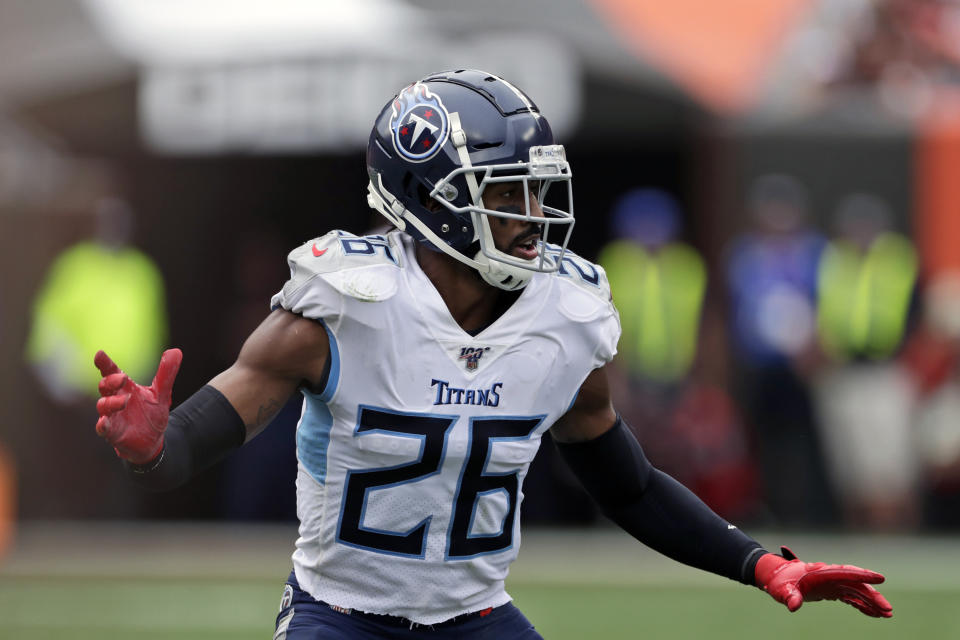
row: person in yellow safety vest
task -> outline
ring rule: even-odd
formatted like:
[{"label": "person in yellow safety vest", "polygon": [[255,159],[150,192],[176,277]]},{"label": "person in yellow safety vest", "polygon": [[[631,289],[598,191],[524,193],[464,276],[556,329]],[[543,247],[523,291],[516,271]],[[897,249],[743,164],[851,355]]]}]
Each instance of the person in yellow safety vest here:
[{"label": "person in yellow safety vest", "polygon": [[703,490],[711,507],[730,516],[748,517],[756,507],[755,474],[740,416],[726,390],[708,374],[696,376],[691,371],[697,356],[707,276],[704,261],[695,249],[676,240],[681,225],[678,203],[665,192],[655,189],[634,189],[621,196],[611,213],[611,227],[617,237],[600,251],[599,261],[606,271],[615,303],[620,311],[622,333],[611,379],[617,395],[617,407],[628,417],[643,445],[682,483]]},{"label": "person in yellow safety vest", "polygon": [[835,220],[840,235],[830,242],[822,255],[818,275],[818,326],[821,345],[831,364],[816,376],[814,387],[820,429],[831,479],[844,510],[844,517],[850,526],[900,530],[914,527],[918,521],[919,473],[913,424],[916,390],[905,367],[893,357],[905,336],[917,274],[917,254],[909,238],[892,230],[892,215],[886,203],[872,194],[852,194],[842,201]]},{"label": "person in yellow safety vest", "polygon": [[877,202],[875,196],[854,193],[845,203],[839,215],[840,236],[829,243],[821,259],[818,275],[818,323],[821,345],[827,354],[839,361],[858,358],[883,359],[892,355],[903,339],[918,269],[916,252],[910,240],[901,234],[890,231],[885,206]]},{"label": "person in yellow safety vest", "polygon": [[674,240],[680,227],[678,205],[670,195],[657,189],[636,189],[623,194],[613,209],[611,222],[616,238],[601,250],[598,261],[606,270],[615,303],[620,311],[622,335],[619,345],[620,359],[632,376],[663,383],[679,382],[688,374],[696,353],[702,307],[707,277],[703,259],[692,247]]},{"label": "person in yellow safety vest", "polygon": [[26,360],[43,375],[38,376],[54,400],[64,402],[97,393],[99,373],[88,364],[96,351],[106,344],[123,357],[131,376],[138,380],[148,380],[152,374],[157,352],[162,349],[167,338],[167,319],[163,277],[149,256],[127,244],[132,227],[132,213],[126,203],[116,198],[105,198],[98,203],[96,211],[98,230],[96,239],[79,243],[67,249],[56,258],[34,300],[32,324],[26,347]]}]

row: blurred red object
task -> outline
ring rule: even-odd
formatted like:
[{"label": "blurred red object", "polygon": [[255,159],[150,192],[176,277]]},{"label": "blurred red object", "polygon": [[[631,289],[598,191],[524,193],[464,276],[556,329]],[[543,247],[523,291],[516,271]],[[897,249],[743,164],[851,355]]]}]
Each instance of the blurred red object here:
[{"label": "blurred red object", "polygon": [[0,444],[0,561],[8,553],[12,545],[14,537],[17,510],[16,505],[17,488],[15,466],[12,455]]},{"label": "blurred red object", "polygon": [[685,392],[673,416],[671,429],[683,447],[685,456],[692,468],[689,474],[683,474],[689,482],[689,487],[715,511],[727,518],[749,517],[756,508],[758,497],[758,481],[756,465],[750,455],[749,446],[738,411],[731,397],[721,388],[708,385],[693,385]]}]

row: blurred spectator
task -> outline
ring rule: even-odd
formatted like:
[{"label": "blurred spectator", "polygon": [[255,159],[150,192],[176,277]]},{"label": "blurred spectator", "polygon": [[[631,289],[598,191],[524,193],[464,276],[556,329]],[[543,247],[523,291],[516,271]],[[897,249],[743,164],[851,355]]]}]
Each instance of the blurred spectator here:
[{"label": "blurred spectator", "polygon": [[918,397],[913,415],[914,431],[913,436],[918,456],[923,496],[923,523],[929,527],[960,529],[960,272],[946,272],[935,277],[924,290],[922,321],[905,348],[903,360],[911,374]]},{"label": "blurred spectator", "polygon": [[91,160],[70,163],[69,180],[56,186],[49,200],[31,212],[32,238],[49,238],[60,251],[47,253],[49,265],[32,294],[25,294],[25,307],[32,300],[29,324],[24,323],[23,340],[14,357],[25,359],[35,375],[15,382],[20,420],[31,428],[9,429],[4,435],[16,459],[18,474],[18,508],[22,517],[59,518],[132,515],[143,502],[143,495],[134,485],[122,481],[122,469],[116,464],[116,454],[78,425],[93,425],[98,417],[90,396],[98,397],[99,374],[91,362],[96,351],[106,344],[125,353],[125,369],[137,380],[149,384],[167,337],[167,318],[163,279],[153,260],[130,244],[135,230],[134,212],[123,196],[124,178],[107,162]]},{"label": "blurred spectator", "polygon": [[730,296],[730,311],[739,394],[758,448],[765,502],[777,524],[792,525],[827,525],[835,521],[834,500],[826,476],[814,419],[808,379],[816,354],[815,327],[815,299],[817,266],[825,239],[807,227],[808,206],[806,189],[792,176],[772,174],[757,178],[748,191],[747,205],[754,227],[733,240],[728,250],[727,279]]},{"label": "blurred spectator", "polygon": [[622,334],[613,368],[614,399],[656,465],[698,493],[712,508],[729,518],[745,518],[752,512],[755,482],[748,447],[736,406],[721,386],[696,380],[691,374],[697,356],[707,279],[705,264],[697,250],[677,240],[680,230],[680,208],[672,196],[658,189],[633,189],[619,198],[611,214],[613,240],[600,251],[599,261],[606,270],[621,317]]},{"label": "blurred spectator", "polygon": [[613,209],[611,223],[615,239],[601,250],[599,260],[607,272],[614,298],[621,315],[622,335],[618,348],[620,361],[633,376],[666,383],[681,381],[687,374],[695,356],[701,311],[706,285],[706,271],[703,260],[693,248],[676,240],[680,225],[678,205],[668,193],[654,189],[636,189],[623,195]]},{"label": "blurred spectator", "polygon": [[32,324],[26,348],[26,359],[37,371],[39,381],[56,401],[69,402],[81,396],[98,396],[99,373],[91,363],[98,348],[107,349],[124,363],[125,371],[138,382],[149,383],[156,366],[157,355],[165,346],[167,326],[163,279],[153,261],[142,252],[128,245],[134,225],[133,213],[125,201],[115,197],[103,197],[96,204],[96,234],[94,239],[77,243],[60,254],[51,266],[34,302]]},{"label": "blurred spectator", "polygon": [[821,431],[834,487],[842,503],[847,522],[854,526],[893,528],[912,527],[916,522],[917,467],[911,442],[910,417],[914,395],[908,374],[892,357],[904,338],[917,269],[917,256],[909,239],[891,230],[892,216],[886,202],[870,194],[853,194],[842,200],[836,215],[837,235],[824,252],[819,269],[818,327],[821,344],[831,363],[817,378],[815,389]]},{"label": "blurred spectator", "polygon": [[833,84],[874,87],[882,104],[890,111],[901,116],[912,117],[919,115],[929,106],[933,98],[932,90],[935,85],[960,84],[960,4],[941,0],[880,0],[865,4],[868,9],[852,34],[849,61],[833,80]]},{"label": "blurred spectator", "polygon": [[891,356],[903,339],[912,294],[917,274],[917,256],[910,240],[901,234],[891,231],[892,216],[886,203],[875,195],[853,194],[844,199],[839,208],[836,218],[838,237],[831,242],[824,253],[818,271],[818,325],[821,344],[826,353],[838,361],[860,358],[882,360]]}]

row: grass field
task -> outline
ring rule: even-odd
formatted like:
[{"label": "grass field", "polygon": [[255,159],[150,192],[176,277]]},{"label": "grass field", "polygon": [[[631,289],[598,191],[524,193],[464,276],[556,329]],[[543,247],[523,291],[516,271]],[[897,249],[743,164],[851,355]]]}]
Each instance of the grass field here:
[{"label": "grass field", "polygon": [[[785,540],[804,558],[860,564],[886,573],[889,582],[882,589],[896,608],[893,620],[873,620],[839,603],[811,603],[792,615],[761,592],[675,564],[646,550],[615,530],[568,531],[532,530],[525,534],[521,553],[508,581],[508,590],[546,639],[708,638],[712,640],[766,638],[784,640],[813,638],[934,640],[960,638],[960,540],[943,538],[883,537],[837,537],[760,533],[757,537],[770,548]],[[270,638],[295,531],[292,526],[257,526],[95,525],[66,522],[23,525],[12,553],[0,563],[0,638],[117,638],[170,639]]]}]

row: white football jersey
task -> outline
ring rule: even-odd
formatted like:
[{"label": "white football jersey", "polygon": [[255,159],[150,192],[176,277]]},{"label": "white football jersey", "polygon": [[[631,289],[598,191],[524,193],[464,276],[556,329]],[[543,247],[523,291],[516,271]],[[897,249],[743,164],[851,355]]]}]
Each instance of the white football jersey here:
[{"label": "white football jersey", "polygon": [[327,386],[319,393],[304,391],[303,413],[297,429],[299,538],[292,558],[300,587],[317,599],[345,608],[404,617],[426,625],[510,601],[503,584],[520,544],[521,485],[544,433],[571,405],[588,373],[612,359],[621,328],[604,271],[568,251],[557,274],[535,274],[512,307],[474,337],[462,330],[415,259],[413,240],[401,232],[363,237],[337,230],[295,249],[288,257],[292,276],[271,304],[324,323],[330,339],[331,365]]}]

